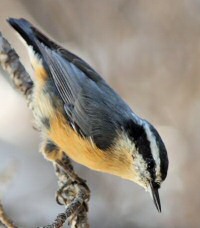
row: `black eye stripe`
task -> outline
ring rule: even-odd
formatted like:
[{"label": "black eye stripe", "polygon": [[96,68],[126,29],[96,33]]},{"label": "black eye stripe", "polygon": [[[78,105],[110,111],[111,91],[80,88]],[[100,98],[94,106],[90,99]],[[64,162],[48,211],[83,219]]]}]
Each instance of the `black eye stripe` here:
[{"label": "black eye stripe", "polygon": [[138,150],[139,154],[141,154],[144,160],[147,165],[147,171],[149,172],[152,179],[153,180],[155,180],[156,176],[156,170],[155,172],[156,165],[153,156],[151,152],[150,144],[149,139],[148,141],[145,131],[144,134],[140,139],[135,142],[136,146],[136,147]]},{"label": "black eye stripe", "polygon": [[153,157],[151,150],[150,143],[147,137],[147,135],[143,126],[141,126],[135,123],[131,120],[130,120],[126,123],[125,127],[126,126],[125,128],[129,136],[129,137],[134,143],[138,152],[142,157],[147,165],[147,171],[149,172],[152,179],[154,181],[156,177],[156,164]]}]

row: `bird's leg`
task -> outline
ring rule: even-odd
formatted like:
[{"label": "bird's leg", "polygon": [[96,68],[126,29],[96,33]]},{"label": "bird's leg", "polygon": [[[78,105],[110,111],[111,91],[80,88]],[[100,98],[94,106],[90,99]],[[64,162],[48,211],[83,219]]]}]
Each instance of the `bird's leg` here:
[{"label": "bird's leg", "polygon": [[49,160],[53,162],[55,169],[56,176],[58,177],[58,183],[60,188],[57,192],[56,197],[57,202],[62,205],[65,205],[66,209],[65,212],[58,215],[53,224],[44,227],[58,228],[62,226],[67,219],[71,227],[77,228],[80,227],[89,227],[87,219],[87,215],[88,209],[87,204],[89,200],[90,196],[90,191],[84,180],[79,177],[74,171],[70,160],[67,155],[58,148],[54,143],[49,140],[43,145],[42,150],[45,157]]},{"label": "bird's leg", "polygon": [[[64,167],[60,164],[57,165],[54,158],[58,160],[60,155],[62,159],[63,152],[59,152],[55,148],[52,153],[44,145],[43,150],[44,154],[47,159],[52,161],[58,168],[56,176],[58,177],[60,190],[58,190],[59,194],[66,198],[67,198],[67,195],[62,194],[66,189],[67,186],[71,186],[71,191],[75,192],[74,196],[77,198],[71,198],[65,203],[66,209],[65,213],[58,215],[54,223],[45,227],[52,228],[57,228],[62,226],[71,213],[71,223],[74,228],[88,227],[87,214],[87,203],[89,199],[90,192],[86,184],[82,186],[79,181],[73,181],[80,179],[74,177],[78,175],[72,175],[73,171],[73,168],[71,168],[72,171],[70,175],[67,175],[67,170],[66,166],[71,165],[69,160],[70,165],[65,164]],[[32,94],[34,89],[34,84],[29,75],[21,63],[19,57],[15,51],[10,45],[6,39],[0,34],[0,64],[3,69],[7,72],[10,80],[15,88],[23,95],[27,102],[29,108],[34,112],[33,98]],[[1,222],[3,218],[5,221],[5,215],[3,209],[0,204]],[[62,172],[63,168],[66,172]],[[11,225],[7,225],[8,227],[12,227]],[[69,176],[73,177],[72,180]],[[5,225],[8,221],[4,222]],[[79,206],[82,201],[83,203]]]},{"label": "bird's leg", "polygon": [[[74,227],[89,227],[87,220],[87,216],[88,208],[87,204],[89,200],[90,195],[90,191],[87,185],[86,186],[86,181],[82,179],[74,172],[73,167],[70,160],[66,155],[67,154],[63,153],[62,161],[57,164],[54,165],[55,167],[56,172],[55,172],[58,177],[59,181],[59,186],[63,186],[58,190],[57,195],[57,202],[60,204],[70,204],[70,202],[74,210],[77,206],[77,212],[72,214],[70,217],[70,222],[73,228]],[[69,206],[67,209],[66,207],[66,213],[69,214],[70,210],[71,210]],[[81,200],[84,203],[80,204]]]},{"label": "bird's leg", "polygon": [[59,159],[55,161],[56,167],[56,172],[57,170],[57,169],[61,169],[72,181],[77,183],[82,184],[86,183],[86,181],[81,178],[75,173],[72,165],[70,160],[68,156],[63,152],[62,157],[63,158],[59,160]]}]

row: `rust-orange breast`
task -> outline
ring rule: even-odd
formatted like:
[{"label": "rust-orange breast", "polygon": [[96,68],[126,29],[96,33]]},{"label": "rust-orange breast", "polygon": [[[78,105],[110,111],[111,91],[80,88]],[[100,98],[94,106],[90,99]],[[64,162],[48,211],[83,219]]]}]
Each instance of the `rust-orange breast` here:
[{"label": "rust-orange breast", "polygon": [[84,138],[80,136],[77,132],[72,129],[64,116],[63,108],[55,110],[50,99],[54,99],[47,94],[42,91],[48,78],[48,75],[42,65],[40,61],[32,60],[32,64],[34,68],[36,75],[36,84],[34,96],[35,106],[38,111],[38,116],[41,118],[48,118],[50,123],[50,129],[42,129],[42,132],[45,137],[50,139],[73,160],[85,166],[94,170],[100,171],[112,174],[128,179],[133,180],[133,167],[132,162],[133,162],[131,150],[132,146],[127,144],[129,147],[124,146],[125,140],[119,136],[115,143],[112,147],[105,151],[98,149],[93,141],[88,138]]},{"label": "rust-orange breast", "polygon": [[90,140],[82,137],[70,127],[61,113],[57,113],[55,117],[51,119],[51,128],[48,133],[48,137],[58,145],[70,158],[79,163],[85,166],[94,170],[100,171],[116,175],[128,179],[133,179],[132,159],[130,153],[122,148],[115,148],[115,146],[106,151],[103,151],[96,147],[96,145]]}]

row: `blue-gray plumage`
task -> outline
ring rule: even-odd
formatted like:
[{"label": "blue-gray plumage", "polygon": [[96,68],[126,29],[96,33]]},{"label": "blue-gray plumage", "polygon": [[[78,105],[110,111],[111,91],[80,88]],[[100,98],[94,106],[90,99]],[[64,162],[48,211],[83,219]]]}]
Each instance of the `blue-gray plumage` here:
[{"label": "blue-gray plumage", "polygon": [[[39,108],[44,124],[47,125],[47,120],[44,113],[49,113],[42,107],[45,105],[38,105],[37,102],[41,103],[41,100],[52,103],[51,112],[57,112],[65,116],[68,123],[78,136],[77,142],[85,146],[85,148],[77,147],[85,154],[79,155],[69,151],[73,150],[70,146],[66,147],[66,153],[78,162],[87,166],[93,169],[114,174],[133,181],[139,184],[152,193],[157,210],[161,211],[158,189],[166,177],[168,168],[168,161],[167,152],[163,142],[160,136],[154,127],[147,121],[137,116],[123,100],[105,81],[99,74],[84,61],[75,55],[50,40],[37,29],[24,19],[8,19],[9,23],[22,37],[26,42],[28,46],[32,48],[42,70],[40,74],[47,78],[42,89],[47,95],[37,93],[36,97],[40,100],[35,103]],[[48,124],[48,128],[57,129],[63,127],[64,121],[61,126],[57,121],[54,125],[56,118],[62,118],[54,115],[52,116]],[[65,144],[65,141],[58,139],[58,137],[54,137],[58,147]],[[86,141],[91,143],[88,150],[88,143],[84,144]],[[65,134],[66,128],[63,128],[63,137]],[[37,66],[33,66],[36,72]],[[79,161],[79,156],[82,156]]]},{"label": "blue-gray plumage", "polygon": [[[62,49],[52,49],[42,44],[38,44],[41,53],[45,62],[46,69],[52,77],[64,103],[64,108],[71,122],[72,123],[79,128],[83,135],[87,137],[91,137],[95,144],[101,149],[105,149],[109,148],[117,136],[118,129],[123,128],[125,123],[132,118],[132,112],[128,105],[121,99],[91,67],[81,60],[71,54],[69,59],[69,52]],[[78,62],[78,66],[74,64]],[[84,72],[80,70],[84,68]]]}]

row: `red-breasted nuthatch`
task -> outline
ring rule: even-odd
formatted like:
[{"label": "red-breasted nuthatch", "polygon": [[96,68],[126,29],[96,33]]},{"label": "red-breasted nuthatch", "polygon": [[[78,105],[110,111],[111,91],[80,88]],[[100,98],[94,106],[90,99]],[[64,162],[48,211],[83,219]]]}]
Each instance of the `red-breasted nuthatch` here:
[{"label": "red-breasted nuthatch", "polygon": [[158,191],[162,182],[165,180],[168,168],[168,158],[165,146],[160,136],[154,127],[147,121],[137,116],[114,90],[105,82],[100,75],[83,60],[55,43],[48,38],[25,19],[9,19],[8,21],[13,28],[17,31],[26,42],[29,52],[32,66],[35,72],[35,84],[33,98],[34,114],[44,140],[43,148],[46,158],[53,162],[57,160],[61,159],[63,151],[73,160],[91,169],[112,174],[135,182],[143,187],[150,192],[153,198],[156,208],[161,212],[161,206]]}]

